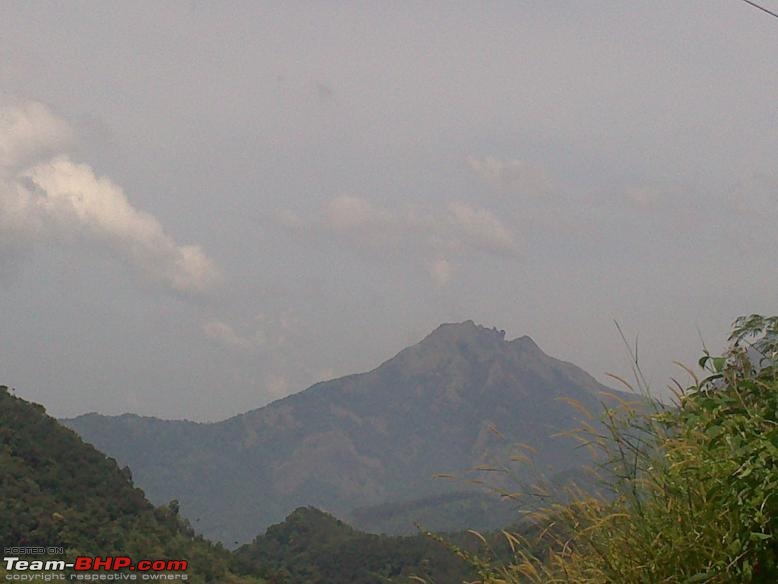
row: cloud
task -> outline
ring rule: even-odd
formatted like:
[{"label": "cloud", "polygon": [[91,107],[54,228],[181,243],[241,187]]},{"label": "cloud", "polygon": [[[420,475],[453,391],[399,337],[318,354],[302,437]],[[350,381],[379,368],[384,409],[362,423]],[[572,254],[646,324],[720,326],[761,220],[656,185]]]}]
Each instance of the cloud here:
[{"label": "cloud", "polygon": [[395,215],[389,211],[375,206],[363,198],[346,195],[341,195],[330,200],[326,208],[326,222],[333,230],[342,231],[367,228],[378,229],[390,228],[392,223],[396,220]]},{"label": "cloud", "polygon": [[56,151],[67,146],[72,141],[72,130],[69,125],[44,105],[36,102],[28,102],[0,107],[0,171],[17,168],[32,158],[46,152]]},{"label": "cloud", "polygon": [[492,157],[479,158],[471,156],[467,160],[468,165],[484,182],[497,191],[503,193],[511,193],[535,196],[547,196],[553,192],[553,181],[547,172],[541,167],[533,165],[525,161],[516,159],[510,160],[502,160]]},{"label": "cloud", "polygon": [[488,210],[481,208],[475,208],[459,202],[448,205],[449,219],[452,225],[452,233],[457,240],[466,245],[490,254],[509,256],[515,256],[518,252],[514,234],[505,226]]},{"label": "cloud", "polygon": [[220,280],[219,270],[197,245],[178,245],[154,216],[132,206],[122,189],[107,177],[98,176],[88,165],[75,163],[63,154],[50,156],[66,147],[72,133],[68,124],[39,102],[0,107],[0,254],[22,250],[38,243],[79,244],[98,248],[129,267],[144,280],[183,294],[200,294],[212,289]]},{"label": "cloud", "polygon": [[319,241],[328,240],[347,248],[360,255],[373,258],[398,259],[421,264],[437,284],[444,285],[451,280],[459,263],[476,254],[518,259],[522,255],[516,234],[487,209],[472,206],[462,202],[453,202],[439,208],[415,205],[408,205],[390,209],[352,195],[341,195],[331,198],[314,216],[302,217],[287,210],[280,214],[280,222],[303,239]]},{"label": "cloud", "polygon": [[256,336],[252,337],[245,337],[238,334],[232,326],[218,319],[214,319],[204,323],[202,329],[205,336],[216,343],[230,348],[242,350],[251,350],[259,344],[259,340]]},{"label": "cloud", "polygon": [[428,272],[435,283],[439,286],[444,286],[448,284],[454,276],[455,268],[450,261],[444,258],[439,258],[430,263],[428,267]]},{"label": "cloud", "polygon": [[206,338],[224,347],[244,351],[252,351],[262,347],[269,350],[286,352],[289,346],[299,342],[301,325],[298,317],[286,310],[280,314],[272,317],[265,314],[260,314],[251,319],[242,321],[237,327],[229,324],[220,318],[211,318],[202,323],[202,331]]}]

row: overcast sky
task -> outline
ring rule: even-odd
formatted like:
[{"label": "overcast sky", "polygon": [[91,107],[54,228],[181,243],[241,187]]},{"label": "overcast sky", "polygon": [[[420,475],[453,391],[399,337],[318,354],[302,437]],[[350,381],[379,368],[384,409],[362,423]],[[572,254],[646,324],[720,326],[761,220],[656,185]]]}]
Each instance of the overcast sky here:
[{"label": "overcast sky", "polygon": [[630,366],[612,321],[620,321],[629,337],[639,336],[639,358],[656,388],[678,373],[673,361],[695,362],[703,339],[718,349],[734,316],[752,312],[778,314],[778,168],[778,21],[738,0],[412,3],[357,2],[23,2],[0,3],[0,380],[62,417],[92,411],[214,420],[254,408],[325,378],[371,369],[442,323],[469,319],[506,330],[509,338],[529,333],[548,354],[572,361],[604,381],[606,372],[627,373]]}]

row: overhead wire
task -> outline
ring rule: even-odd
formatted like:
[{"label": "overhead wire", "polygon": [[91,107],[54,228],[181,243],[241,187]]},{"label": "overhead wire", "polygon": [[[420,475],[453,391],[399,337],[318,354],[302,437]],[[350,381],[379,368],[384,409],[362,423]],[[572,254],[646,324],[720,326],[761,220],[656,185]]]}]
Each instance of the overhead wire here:
[{"label": "overhead wire", "polygon": [[772,11],[750,0],[741,0],[744,2],[759,10],[760,10],[774,17],[778,18],[778,13]]}]

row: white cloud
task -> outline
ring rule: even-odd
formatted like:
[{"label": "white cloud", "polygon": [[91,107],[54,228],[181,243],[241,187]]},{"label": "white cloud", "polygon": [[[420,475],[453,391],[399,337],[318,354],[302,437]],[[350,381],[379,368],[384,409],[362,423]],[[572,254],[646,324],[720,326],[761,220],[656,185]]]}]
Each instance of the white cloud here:
[{"label": "white cloud", "polygon": [[345,230],[357,228],[370,227],[381,229],[390,226],[395,220],[395,216],[386,209],[379,208],[362,198],[346,195],[340,195],[329,201],[326,209],[327,223],[335,230]]},{"label": "white cloud", "polygon": [[503,160],[492,157],[479,158],[471,156],[467,160],[468,166],[487,184],[499,192],[521,194],[535,196],[545,196],[551,194],[553,190],[553,182],[550,176],[543,168],[519,159]]},{"label": "white cloud", "polygon": [[457,240],[476,249],[497,255],[514,256],[519,253],[514,234],[504,225],[497,218],[492,212],[482,208],[475,208],[462,203],[455,202],[448,206],[449,218],[453,225],[452,232]]},{"label": "white cloud", "polygon": [[300,321],[294,314],[287,311],[272,317],[261,313],[252,319],[242,320],[238,326],[231,325],[219,318],[212,318],[202,323],[202,332],[208,339],[222,346],[243,351],[251,351],[261,347],[271,351],[284,351],[299,340]]},{"label": "white cloud", "polygon": [[421,264],[437,284],[444,285],[450,281],[456,270],[456,264],[475,254],[483,254],[515,259],[522,256],[515,234],[489,210],[459,202],[453,202],[441,208],[408,205],[394,209],[379,206],[363,198],[350,195],[341,195],[330,199],[316,215],[306,218],[287,211],[280,215],[281,222],[301,237],[318,241],[331,240],[363,256],[400,259]]},{"label": "white cloud", "polygon": [[106,177],[97,176],[88,165],[74,163],[63,153],[41,161],[41,157],[59,151],[66,145],[71,133],[69,126],[42,104],[29,103],[0,109],[0,241],[6,242],[5,251],[13,244],[17,248],[40,242],[75,243],[96,246],[130,267],[145,280],[159,284],[177,293],[194,294],[206,292],[215,286],[220,278],[217,268],[197,245],[178,245],[153,215],[133,207],[120,187]]}]

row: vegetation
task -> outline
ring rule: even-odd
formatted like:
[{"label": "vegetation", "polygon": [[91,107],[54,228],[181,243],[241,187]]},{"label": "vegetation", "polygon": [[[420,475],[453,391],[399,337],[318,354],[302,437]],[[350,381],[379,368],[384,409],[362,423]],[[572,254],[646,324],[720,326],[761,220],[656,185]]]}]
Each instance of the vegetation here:
[{"label": "vegetation", "polygon": [[436,541],[423,535],[400,537],[390,537],[359,532],[330,515],[311,507],[303,507],[296,510],[282,523],[269,528],[266,533],[236,551],[236,570],[248,574],[259,574],[272,584],[383,584],[389,582],[409,582],[421,576],[428,581],[448,584],[473,578],[475,574],[468,566]]},{"label": "vegetation", "polygon": [[221,584],[261,582],[247,577],[239,578],[230,572],[231,554],[220,545],[213,544],[196,535],[189,525],[178,516],[177,502],[155,509],[145,498],[143,492],[132,485],[128,468],[120,469],[115,462],[81,440],[76,434],[45,414],[44,408],[13,396],[7,387],[0,385],[0,542],[8,546],[60,546],[68,550],[68,558],[84,555],[128,555],[137,559],[183,559],[189,562],[189,582],[217,582]]},{"label": "vegetation", "polygon": [[[70,556],[124,554],[142,558],[187,559],[191,565],[190,582],[293,584],[374,584],[398,582],[510,584],[537,583],[680,583],[778,582],[778,318],[754,315],[736,320],[727,352],[721,357],[705,354],[699,364],[705,374],[686,388],[677,383],[675,404],[630,405],[613,392],[607,394],[620,405],[606,408],[601,422],[585,426],[577,437],[600,458],[598,488],[587,482],[586,488],[555,499],[559,502],[532,513],[521,528],[484,535],[441,537],[430,534],[393,537],[363,533],[312,507],[302,507],[234,554],[199,537],[179,515],[177,502],[155,509],[132,483],[130,474],[45,414],[43,408],[16,398],[0,385],[0,541],[18,545],[60,545],[69,549]],[[427,501],[388,505],[364,510],[384,522],[445,504],[462,514],[479,501],[466,494],[447,494]],[[647,389],[636,363],[638,389]]]},{"label": "vegetation", "polygon": [[[410,537],[390,537],[363,533],[314,508],[302,508],[234,554],[196,535],[190,525],[179,516],[177,501],[155,509],[133,485],[129,470],[119,468],[116,462],[84,442],[74,433],[46,414],[43,407],[15,397],[7,387],[0,385],[0,541],[4,545],[66,547],[68,561],[80,555],[127,555],[135,559],[185,559],[189,564],[188,581],[198,583],[239,584],[366,584],[409,581],[417,574],[436,582],[457,582],[474,575],[467,565],[438,543],[422,535]],[[0,578],[7,576],[0,563]]]},{"label": "vegetation", "polygon": [[722,357],[705,356],[699,361],[707,376],[687,388],[677,387],[677,402],[672,408],[659,405],[651,412],[609,409],[605,415],[606,433],[590,426],[584,433],[587,444],[605,454],[601,473],[609,489],[601,496],[579,494],[571,504],[553,506],[534,516],[538,532],[534,538],[505,534],[513,550],[511,561],[503,563],[467,557],[485,583],[563,582],[568,583],[685,583],[778,582],[778,337],[778,318],[754,315],[736,320],[728,352]]}]

